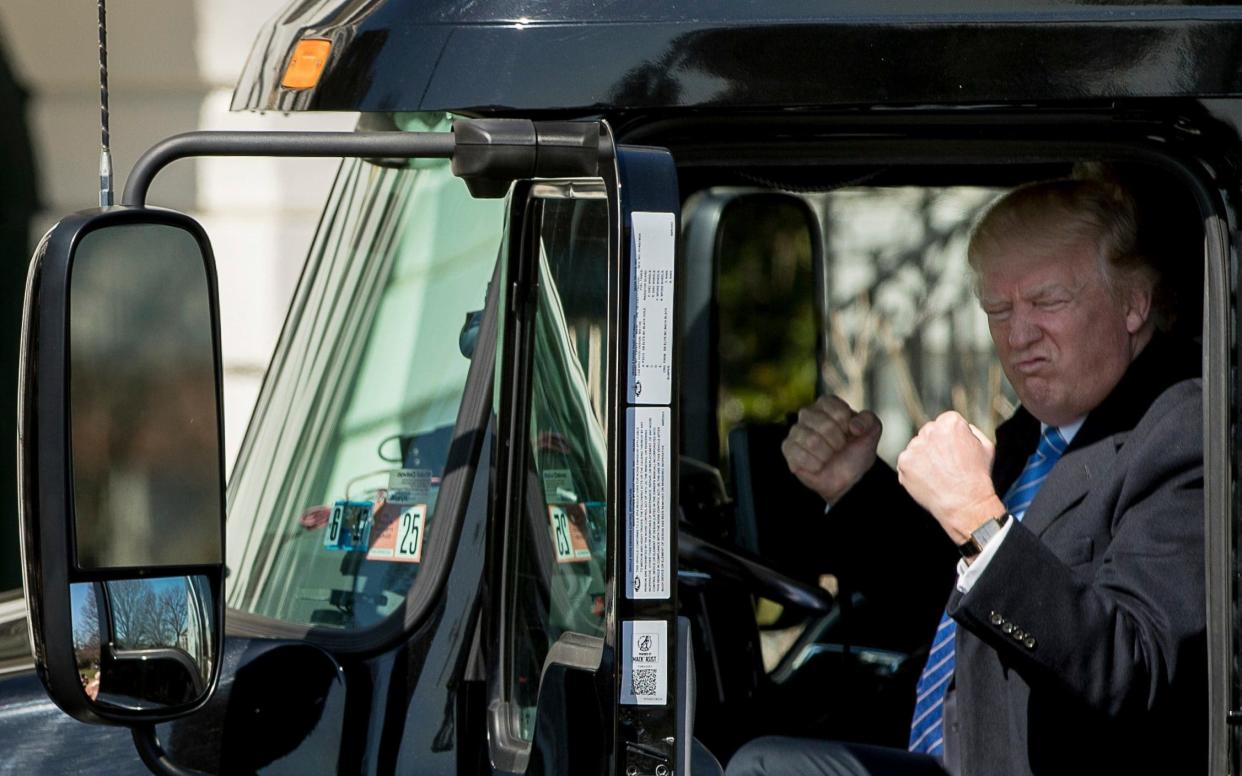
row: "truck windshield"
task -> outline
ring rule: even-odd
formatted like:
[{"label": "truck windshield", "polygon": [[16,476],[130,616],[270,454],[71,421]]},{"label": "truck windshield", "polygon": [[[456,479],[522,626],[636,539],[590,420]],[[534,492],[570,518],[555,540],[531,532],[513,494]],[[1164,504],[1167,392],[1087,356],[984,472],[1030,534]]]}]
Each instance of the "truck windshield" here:
[{"label": "truck windshield", "polygon": [[308,259],[230,483],[228,511],[228,605],[235,609],[299,624],[354,630],[375,624],[401,605],[422,564],[426,533],[435,530],[437,493],[465,383],[474,334],[503,234],[504,204],[502,200],[474,200],[443,160],[419,161],[396,169],[358,160],[343,163]]}]

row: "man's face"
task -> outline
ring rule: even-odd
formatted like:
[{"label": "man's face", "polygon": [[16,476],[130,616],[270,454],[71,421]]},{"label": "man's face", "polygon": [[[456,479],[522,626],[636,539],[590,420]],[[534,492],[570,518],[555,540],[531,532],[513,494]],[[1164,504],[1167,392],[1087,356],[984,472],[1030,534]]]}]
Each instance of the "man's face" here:
[{"label": "man's face", "polygon": [[1104,400],[1121,378],[1147,337],[1144,327],[1151,295],[1133,294],[1122,302],[1110,291],[1100,265],[1094,240],[1078,239],[1056,248],[1032,248],[1033,243],[1015,237],[997,244],[979,262],[981,304],[988,317],[990,331],[1004,370],[1023,405],[1039,420],[1050,425],[1063,425],[1087,414]]}]

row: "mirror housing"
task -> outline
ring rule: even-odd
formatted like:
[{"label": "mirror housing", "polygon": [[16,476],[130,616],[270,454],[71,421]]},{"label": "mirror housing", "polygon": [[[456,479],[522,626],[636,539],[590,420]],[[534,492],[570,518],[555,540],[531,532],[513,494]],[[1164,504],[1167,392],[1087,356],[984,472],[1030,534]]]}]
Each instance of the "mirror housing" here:
[{"label": "mirror housing", "polygon": [[216,275],[210,243],[201,227],[190,217],[171,211],[140,208],[110,208],[78,212],[61,220],[39,242],[27,277],[19,374],[18,469],[22,561],[30,636],[38,673],[54,703],[83,722],[138,725],[161,722],[193,712],[208,700],[217,682],[223,631],[224,478],[221,367]]}]

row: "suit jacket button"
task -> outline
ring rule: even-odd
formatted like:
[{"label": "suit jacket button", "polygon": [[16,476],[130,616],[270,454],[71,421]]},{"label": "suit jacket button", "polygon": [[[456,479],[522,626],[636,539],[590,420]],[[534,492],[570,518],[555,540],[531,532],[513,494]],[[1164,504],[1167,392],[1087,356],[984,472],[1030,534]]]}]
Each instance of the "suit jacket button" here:
[{"label": "suit jacket button", "polygon": [[995,626],[999,626],[1003,624],[1004,620],[1002,616],[995,611],[990,612],[990,622]]},{"label": "suit jacket button", "polygon": [[1012,636],[1015,640],[1022,643],[1027,635],[1020,629],[1015,629],[1012,634]]},{"label": "suit jacket button", "polygon": [[1007,635],[1012,634],[1015,628],[1013,624],[1009,622],[1004,622],[1001,628],[1002,632]]},{"label": "suit jacket button", "polygon": [[1028,634],[1023,642],[1027,649],[1034,649],[1036,645],[1036,641],[1034,637]]}]

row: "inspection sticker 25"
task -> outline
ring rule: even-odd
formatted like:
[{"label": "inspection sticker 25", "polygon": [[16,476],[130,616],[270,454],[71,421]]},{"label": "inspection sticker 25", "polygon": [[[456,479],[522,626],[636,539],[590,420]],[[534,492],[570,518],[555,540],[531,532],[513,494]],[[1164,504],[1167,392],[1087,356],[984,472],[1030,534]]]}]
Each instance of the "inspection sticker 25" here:
[{"label": "inspection sticker 25", "polygon": [[549,504],[548,508],[552,541],[558,563],[584,562],[591,560],[591,552],[587,537],[587,519],[585,507],[580,504]]},{"label": "inspection sticker 25", "polygon": [[368,560],[381,560],[410,563],[420,563],[426,528],[427,504],[417,504],[406,507],[401,505],[394,509],[383,508],[375,520],[377,535],[367,554]]}]

